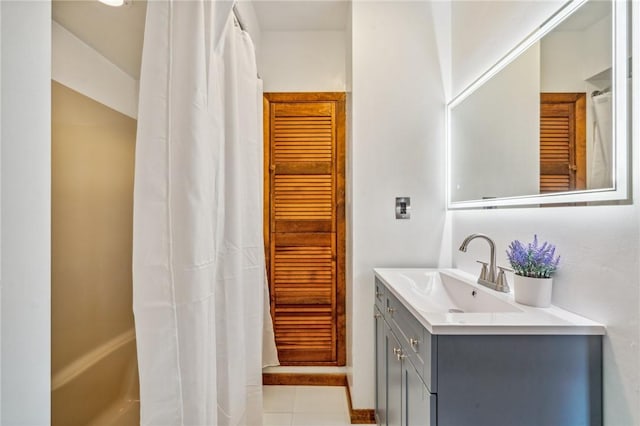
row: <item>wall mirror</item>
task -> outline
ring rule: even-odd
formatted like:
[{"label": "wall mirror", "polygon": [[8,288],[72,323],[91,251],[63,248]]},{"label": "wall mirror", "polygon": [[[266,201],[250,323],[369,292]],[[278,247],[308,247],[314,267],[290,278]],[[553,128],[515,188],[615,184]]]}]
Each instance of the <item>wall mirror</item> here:
[{"label": "wall mirror", "polygon": [[628,3],[624,1],[576,0],[567,3],[552,17],[447,105],[448,208],[470,208],[601,202],[621,201],[629,198],[628,166],[631,59]]}]

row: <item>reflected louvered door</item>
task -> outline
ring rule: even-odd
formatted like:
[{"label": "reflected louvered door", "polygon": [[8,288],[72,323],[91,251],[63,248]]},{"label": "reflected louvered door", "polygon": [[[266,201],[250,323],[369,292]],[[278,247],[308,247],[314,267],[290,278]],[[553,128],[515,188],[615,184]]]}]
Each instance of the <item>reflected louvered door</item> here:
[{"label": "reflected louvered door", "polygon": [[576,103],[578,99],[584,101],[584,94],[569,94],[551,93],[541,95],[540,126],[540,193],[546,193],[570,191],[576,189],[583,189],[585,184],[584,179],[585,170],[582,164],[586,161],[583,157],[585,132],[585,127],[582,105]]},{"label": "reflected louvered door", "polygon": [[[338,285],[338,225],[340,198],[338,166],[338,113],[343,110],[338,102],[317,100],[301,101],[275,101],[269,101],[269,178],[270,254],[269,271],[273,322],[280,362],[288,365],[313,364],[340,365],[339,339],[341,335],[339,315],[344,309],[340,305],[341,292]],[[298,100],[305,95],[291,95]]]}]

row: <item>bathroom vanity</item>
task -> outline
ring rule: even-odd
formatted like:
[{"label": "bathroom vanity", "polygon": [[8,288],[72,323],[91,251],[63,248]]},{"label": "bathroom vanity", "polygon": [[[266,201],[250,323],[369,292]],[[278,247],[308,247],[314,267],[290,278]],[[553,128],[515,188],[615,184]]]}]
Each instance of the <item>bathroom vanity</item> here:
[{"label": "bathroom vanity", "polygon": [[376,417],[378,425],[461,426],[541,426],[602,425],[602,336],[606,330],[602,325],[555,307],[543,309],[516,304],[511,296],[478,286],[472,276],[457,270],[423,269],[375,269],[375,297]]}]

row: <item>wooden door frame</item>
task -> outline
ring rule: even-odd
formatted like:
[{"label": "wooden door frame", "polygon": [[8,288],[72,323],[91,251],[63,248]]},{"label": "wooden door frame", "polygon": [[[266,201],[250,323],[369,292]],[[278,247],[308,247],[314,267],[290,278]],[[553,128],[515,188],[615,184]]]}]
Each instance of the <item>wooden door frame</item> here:
[{"label": "wooden door frame", "polygon": [[587,170],[586,159],[586,93],[579,92],[569,93],[564,93],[542,92],[540,95],[540,104],[550,104],[569,103],[574,104],[574,148],[576,169],[575,180],[575,190],[581,190],[586,189],[586,168]]},{"label": "wooden door frame", "polygon": [[[264,92],[263,96],[264,172],[263,229],[265,244],[265,255],[267,274],[270,278],[271,216],[271,205],[270,198],[272,169],[271,165],[270,132],[270,114],[272,102],[319,102],[323,101],[336,103],[336,189],[335,193],[336,221],[336,319],[337,346],[336,362],[310,362],[306,365],[333,365],[342,366],[346,365],[346,228],[345,204],[346,186],[346,92]],[[270,302],[272,319],[274,315],[275,298],[271,288],[272,283],[269,283]]]}]

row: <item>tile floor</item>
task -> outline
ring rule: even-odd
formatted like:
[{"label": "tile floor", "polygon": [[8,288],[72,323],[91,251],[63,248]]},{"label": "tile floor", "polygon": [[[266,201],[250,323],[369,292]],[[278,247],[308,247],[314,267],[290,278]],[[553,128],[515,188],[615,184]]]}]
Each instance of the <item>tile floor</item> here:
[{"label": "tile floor", "polygon": [[263,386],[264,426],[349,426],[350,422],[345,388],[340,386]]}]

